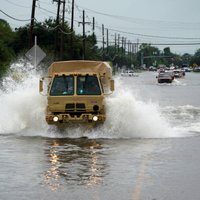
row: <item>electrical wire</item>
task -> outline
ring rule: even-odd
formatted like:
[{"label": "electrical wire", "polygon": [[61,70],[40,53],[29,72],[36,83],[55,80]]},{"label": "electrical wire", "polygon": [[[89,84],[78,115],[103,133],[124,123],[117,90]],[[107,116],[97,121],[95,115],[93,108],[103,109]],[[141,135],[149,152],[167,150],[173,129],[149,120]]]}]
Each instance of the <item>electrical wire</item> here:
[{"label": "electrical wire", "polygon": [[[196,37],[173,37],[167,36],[153,35],[137,33],[124,31],[115,29],[116,28],[112,28],[109,26],[108,30],[111,31],[122,33],[130,35],[152,38],[168,39],[185,40],[193,40],[200,39],[200,38]],[[127,21],[127,19],[133,19],[133,18],[121,16],[113,15],[108,14],[92,10],[93,9],[87,9],[89,8],[82,7],[83,9],[91,11],[97,14],[100,14],[106,16],[112,17],[116,19],[116,18],[118,19],[122,19]],[[79,7],[76,3],[76,8],[80,11]],[[96,25],[94,26],[101,29],[101,27]],[[163,21],[159,21],[157,22],[162,22],[163,24]],[[199,23],[195,24],[197,25],[198,24],[199,26]]]},{"label": "electrical wire", "polygon": [[40,0],[38,0],[38,2],[46,5],[52,5],[50,3],[44,2]]},{"label": "electrical wire", "polygon": [[[138,36],[148,38],[166,39],[177,40],[200,40],[200,38],[196,37],[172,37],[168,36],[152,35],[136,33],[132,32],[124,31],[109,27],[108,30],[112,32],[116,32],[125,34],[130,35]],[[180,42],[175,43],[175,42],[170,43],[166,43],[160,42],[162,43],[154,42],[144,42],[153,45],[157,45],[157,46],[161,45],[178,46],[199,45],[200,45],[200,42]],[[85,8],[85,10],[88,10],[93,12],[97,14],[113,17],[124,20],[127,19],[128,19],[128,17],[112,15],[95,11],[91,9]],[[29,21],[32,19],[19,19],[11,16],[5,12],[1,10],[0,11],[2,13],[13,20],[20,21]],[[56,15],[56,13],[48,10],[40,6],[37,6],[38,8],[54,15]],[[21,6],[21,5],[13,3],[8,0],[3,0],[16,6],[27,8],[31,8],[29,7]],[[73,33],[74,32],[66,32],[59,27],[59,30],[64,34],[69,35]],[[78,5],[76,3],[75,6],[79,13],[81,14],[81,12]],[[95,25],[95,28],[97,28],[102,31],[102,27]],[[49,30],[53,30],[57,28],[58,26],[54,27],[53,27]],[[89,20],[91,23],[91,21],[87,14],[86,16]],[[115,43],[111,41],[108,43],[113,44]],[[101,40],[97,40],[98,43],[103,41],[101,41]],[[137,44],[135,43],[137,42],[130,42],[133,44]],[[78,20],[74,19],[74,21],[79,22]],[[129,18],[130,20],[134,20],[133,18]],[[140,43],[136,43],[139,45],[142,44],[141,42]],[[70,20],[70,18],[66,18],[69,20]],[[121,44],[121,43],[122,42],[118,43]],[[113,36],[108,36],[111,37]]]},{"label": "electrical wire", "polygon": [[73,30],[72,32],[66,32],[61,29],[60,27],[59,29],[62,33],[66,35],[70,35],[73,34]]},{"label": "electrical wire", "polygon": [[8,17],[14,20],[19,21],[29,21],[33,19],[18,19],[11,16],[4,12],[5,11],[0,10],[0,12],[1,12]]},{"label": "electrical wire", "polygon": [[125,16],[113,15],[106,13],[105,13],[91,9],[81,6],[78,6],[86,10],[100,15],[109,17],[114,18],[119,20],[119,19],[127,22],[127,21],[135,23],[139,23],[139,24],[143,23],[147,24],[152,23],[159,23],[163,24],[163,22],[166,26],[166,24],[181,25],[191,25],[191,24],[196,26],[199,25],[200,25],[200,22],[195,22],[197,23],[191,22],[181,22],[175,21],[171,22],[173,21],[156,20],[145,19],[135,18]]},{"label": "electrical wire", "polygon": [[31,6],[27,7],[29,6],[23,6],[12,2],[8,0],[3,0],[9,3],[18,7],[25,8],[31,8]]},{"label": "electrical wire", "polygon": [[119,30],[113,29],[110,28],[109,30],[113,31],[127,34],[132,35],[146,37],[156,38],[169,39],[179,39],[177,40],[181,39],[188,40],[193,40],[200,39],[200,38],[191,37],[193,38],[185,37],[173,37],[165,36],[151,35],[136,33],[123,31]]},{"label": "electrical wire", "polygon": [[[153,43],[155,42],[151,43],[153,42],[148,42],[148,44],[153,45],[158,45],[158,46],[160,45],[165,46],[163,45],[169,46],[167,45],[174,46],[185,46],[196,45],[200,45],[200,42],[196,42],[184,43],[186,42],[180,43]],[[131,45],[132,44],[134,44],[141,45],[145,43],[139,42],[138,43],[129,41]],[[98,38],[97,42],[102,43],[103,41],[104,40],[99,40]],[[115,44],[115,42],[111,41],[110,40],[109,44]],[[117,44],[121,45],[122,43],[121,41]]]},{"label": "electrical wire", "polygon": [[37,8],[38,8],[52,14],[56,15],[56,13],[48,10],[44,8],[40,7],[42,6],[37,6]]},{"label": "electrical wire", "polygon": [[[176,46],[185,46],[196,45],[200,45],[200,42],[196,43],[149,43],[152,45],[158,45],[156,46],[163,45]],[[139,44],[141,44],[140,42]]]}]

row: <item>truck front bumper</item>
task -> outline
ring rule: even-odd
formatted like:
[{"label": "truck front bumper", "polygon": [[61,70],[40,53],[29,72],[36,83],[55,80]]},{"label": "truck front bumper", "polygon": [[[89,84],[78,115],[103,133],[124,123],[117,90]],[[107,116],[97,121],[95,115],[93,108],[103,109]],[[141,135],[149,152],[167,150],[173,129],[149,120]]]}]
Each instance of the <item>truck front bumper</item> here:
[{"label": "truck front bumper", "polygon": [[57,115],[52,114],[46,115],[46,120],[48,124],[52,124],[67,123],[103,123],[105,120],[105,115],[101,114],[91,114],[86,113],[79,115],[80,116],[74,115],[75,116],[68,114],[55,114]]}]

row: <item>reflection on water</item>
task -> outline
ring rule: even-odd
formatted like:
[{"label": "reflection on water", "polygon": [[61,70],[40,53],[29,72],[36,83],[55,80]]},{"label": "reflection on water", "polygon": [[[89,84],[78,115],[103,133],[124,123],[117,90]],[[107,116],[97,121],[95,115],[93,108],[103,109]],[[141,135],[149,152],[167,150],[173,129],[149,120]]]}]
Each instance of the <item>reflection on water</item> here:
[{"label": "reflection on water", "polygon": [[57,151],[56,148],[58,145],[59,144],[55,141],[54,140],[50,149],[49,148],[49,153],[48,155],[50,163],[50,167],[48,171],[46,171],[44,176],[44,180],[47,185],[49,185],[52,190],[56,190],[60,185],[60,181],[59,168],[60,164]]},{"label": "reflection on water", "polygon": [[105,172],[107,167],[103,158],[104,155],[102,151],[102,145],[95,140],[81,139],[48,139],[45,150],[45,154],[47,158],[47,169],[44,174],[44,183],[49,186],[51,190],[55,190],[60,189],[65,185],[74,185],[72,184],[81,185],[92,186],[98,184],[100,184],[103,180],[104,175],[105,177]]}]

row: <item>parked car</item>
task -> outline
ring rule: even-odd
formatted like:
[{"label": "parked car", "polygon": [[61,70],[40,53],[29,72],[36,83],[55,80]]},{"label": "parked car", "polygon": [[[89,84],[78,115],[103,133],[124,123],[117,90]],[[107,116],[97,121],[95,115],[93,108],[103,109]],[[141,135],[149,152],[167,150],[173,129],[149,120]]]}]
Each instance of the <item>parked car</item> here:
[{"label": "parked car", "polygon": [[150,66],[149,69],[149,71],[157,71],[157,68],[153,66]]},{"label": "parked car", "polygon": [[174,77],[176,78],[180,78],[184,76],[185,76],[185,71],[180,69],[177,69],[173,71],[174,73]]},{"label": "parked car", "polygon": [[128,76],[133,77],[131,76],[137,77],[138,75],[139,74],[135,74],[132,70],[128,70],[123,72],[122,71],[121,76]]},{"label": "parked car", "polygon": [[186,67],[182,68],[186,71],[184,72],[192,72],[192,69],[188,67]]},{"label": "parked car", "polygon": [[193,69],[193,72],[200,72],[200,67],[197,67]]}]

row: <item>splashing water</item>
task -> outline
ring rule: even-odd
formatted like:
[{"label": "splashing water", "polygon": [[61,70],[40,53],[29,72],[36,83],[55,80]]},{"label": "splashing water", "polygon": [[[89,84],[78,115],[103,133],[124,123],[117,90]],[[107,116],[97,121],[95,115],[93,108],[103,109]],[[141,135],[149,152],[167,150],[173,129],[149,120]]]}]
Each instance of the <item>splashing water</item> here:
[{"label": "splashing water", "polygon": [[8,77],[5,78],[2,83],[2,87],[0,91],[1,98],[0,99],[0,109],[2,114],[0,116],[0,133],[17,133],[22,131],[25,129],[35,129],[36,131],[44,126],[45,122],[42,117],[45,109],[46,100],[43,97],[39,95],[38,90],[38,84],[39,76],[36,71],[31,64],[25,63],[22,61],[18,63],[11,66],[11,71]]},{"label": "splashing water", "polygon": [[1,98],[0,99],[0,108],[1,112],[0,119],[0,134],[16,134],[32,136],[57,137],[79,137],[86,136],[90,138],[148,138],[178,137],[178,134],[170,125],[166,117],[163,116],[159,106],[151,102],[145,103],[137,99],[127,87],[120,82],[120,80],[116,80],[116,91],[113,96],[111,96],[106,99],[107,114],[107,121],[100,127],[90,130],[83,131],[81,127],[68,129],[63,133],[59,133],[56,128],[57,127],[47,125],[45,118],[46,97],[40,95],[38,89],[39,78],[40,76],[38,72],[34,69],[32,65],[27,63],[25,65],[23,61],[19,62],[11,66],[12,72],[9,76],[4,79],[0,91]]},{"label": "splashing water", "polygon": [[154,138],[173,137],[177,137],[177,133],[170,126],[167,119],[161,114],[160,108],[157,104],[150,102],[146,103],[137,99],[135,94],[128,88],[128,86],[122,84],[120,80],[115,80],[117,89],[114,96],[108,98],[106,102],[107,106],[107,119],[101,131],[104,133],[97,133],[100,134],[105,134],[113,138]]}]

